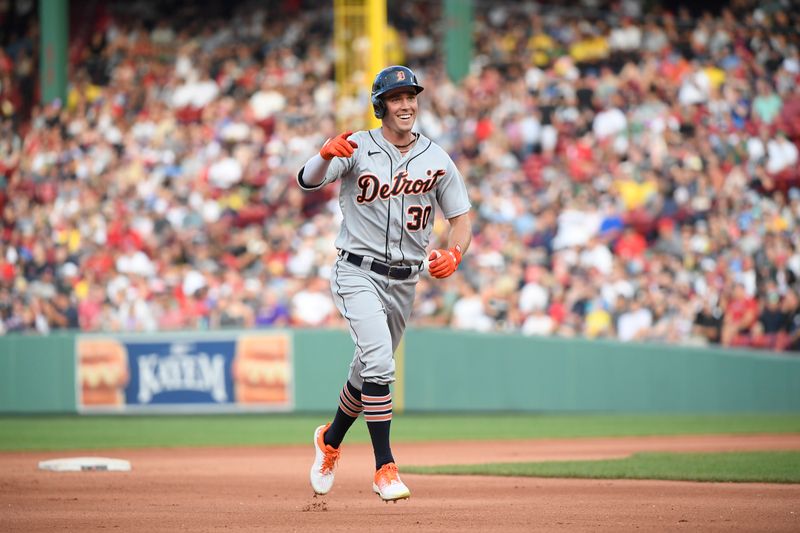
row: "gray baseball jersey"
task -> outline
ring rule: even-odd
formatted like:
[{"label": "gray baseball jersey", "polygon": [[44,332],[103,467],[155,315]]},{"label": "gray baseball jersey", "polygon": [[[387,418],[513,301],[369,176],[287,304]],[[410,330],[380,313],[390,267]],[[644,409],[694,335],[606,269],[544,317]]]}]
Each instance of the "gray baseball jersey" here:
[{"label": "gray baseball jersey", "polygon": [[[386,384],[394,381],[394,351],[399,343],[412,309],[419,269],[426,256],[437,204],[447,219],[466,213],[471,207],[463,178],[450,157],[443,149],[421,134],[412,149],[405,155],[384,138],[380,128],[355,133],[348,138],[359,145],[350,158],[333,158],[321,184],[311,188],[298,179],[300,186],[307,190],[313,190],[341,179],[339,199],[344,218],[335,245],[342,253],[334,267],[331,283],[332,293],[338,309],[348,322],[356,348],[348,379],[359,390],[364,381]],[[400,279],[375,272],[374,263],[414,266],[413,275]],[[349,254],[362,257],[359,266],[345,260]]]},{"label": "gray baseball jersey", "polygon": [[323,182],[312,190],[341,178],[339,201],[344,219],[335,244],[338,249],[375,258],[386,263],[410,265],[423,261],[433,225],[436,203],[440,206],[446,219],[468,212],[470,204],[463,179],[453,161],[443,149],[421,134],[410,152],[403,155],[390,143],[386,141],[379,128],[355,133],[348,138],[360,146],[350,158],[333,158]]}]

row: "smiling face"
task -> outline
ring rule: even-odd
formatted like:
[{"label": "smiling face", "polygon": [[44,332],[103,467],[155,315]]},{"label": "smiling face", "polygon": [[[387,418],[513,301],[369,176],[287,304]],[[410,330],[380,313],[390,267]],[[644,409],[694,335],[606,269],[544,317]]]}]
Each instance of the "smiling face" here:
[{"label": "smiling face", "polygon": [[382,120],[383,133],[387,140],[396,144],[401,144],[411,140],[410,134],[416,118],[418,106],[417,105],[417,94],[414,88],[407,87],[403,87],[388,92],[383,97],[386,107],[386,112]]}]

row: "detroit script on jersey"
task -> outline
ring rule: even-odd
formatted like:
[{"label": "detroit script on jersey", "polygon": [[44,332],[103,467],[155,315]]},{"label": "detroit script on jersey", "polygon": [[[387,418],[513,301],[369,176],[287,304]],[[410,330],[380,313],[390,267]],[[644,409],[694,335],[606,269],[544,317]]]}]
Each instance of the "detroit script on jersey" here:
[{"label": "detroit script on jersey", "polygon": [[439,177],[447,174],[443,168],[435,171],[430,170],[426,171],[427,178],[410,179],[408,171],[400,171],[394,177],[391,183],[382,183],[377,175],[367,173],[360,176],[357,181],[358,186],[361,192],[356,198],[357,203],[369,203],[378,198],[385,200],[401,194],[408,195],[416,195],[426,193],[433,189]]}]

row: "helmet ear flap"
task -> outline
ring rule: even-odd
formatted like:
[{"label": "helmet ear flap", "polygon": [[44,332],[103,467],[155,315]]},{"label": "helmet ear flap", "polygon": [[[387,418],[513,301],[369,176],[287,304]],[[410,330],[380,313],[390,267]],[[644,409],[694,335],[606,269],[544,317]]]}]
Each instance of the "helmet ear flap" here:
[{"label": "helmet ear flap", "polygon": [[380,96],[372,96],[371,99],[373,107],[374,114],[376,118],[381,119],[383,118],[386,112],[386,107],[384,102]]}]

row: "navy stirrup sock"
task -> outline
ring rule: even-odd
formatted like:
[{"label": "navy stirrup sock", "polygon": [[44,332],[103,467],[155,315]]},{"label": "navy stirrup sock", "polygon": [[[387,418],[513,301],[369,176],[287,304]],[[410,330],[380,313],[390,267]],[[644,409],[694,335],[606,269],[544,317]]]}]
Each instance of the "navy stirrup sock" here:
[{"label": "navy stirrup sock", "polygon": [[392,415],[392,399],[389,385],[382,385],[366,382],[363,385],[361,400],[363,405],[364,416],[371,437],[376,463],[376,471],[388,463],[394,462],[390,446],[390,427]]},{"label": "navy stirrup sock", "polygon": [[339,406],[333,421],[324,435],[324,443],[338,449],[346,433],[358,417],[363,409],[361,397],[362,393],[347,381],[340,394],[339,401]]}]

